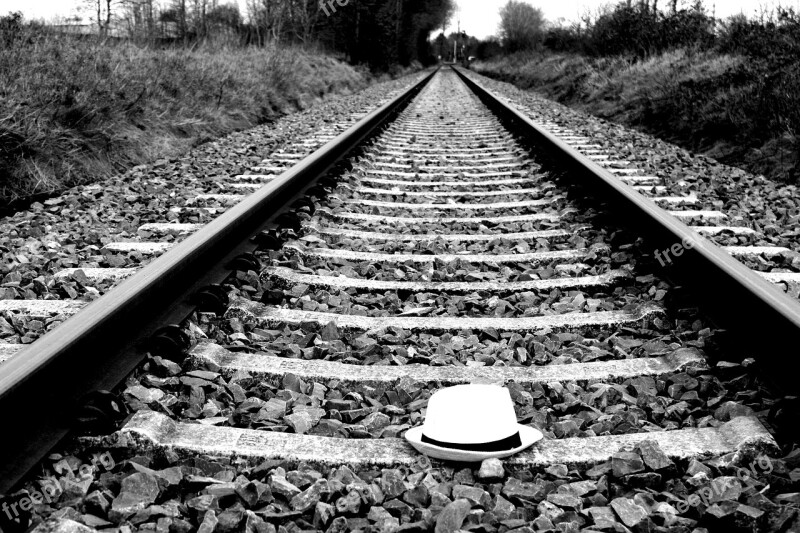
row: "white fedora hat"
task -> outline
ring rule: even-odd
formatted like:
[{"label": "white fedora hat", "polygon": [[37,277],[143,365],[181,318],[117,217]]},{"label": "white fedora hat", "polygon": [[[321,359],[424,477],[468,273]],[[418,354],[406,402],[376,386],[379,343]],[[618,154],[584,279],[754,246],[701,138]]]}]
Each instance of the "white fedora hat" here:
[{"label": "white fedora hat", "polygon": [[543,438],[543,434],[537,429],[517,423],[512,400],[507,388],[496,385],[470,384],[441,389],[432,395],[428,403],[425,420],[422,426],[409,429],[404,436],[416,450],[433,458],[464,462],[477,462],[489,458],[503,458],[518,453]]}]

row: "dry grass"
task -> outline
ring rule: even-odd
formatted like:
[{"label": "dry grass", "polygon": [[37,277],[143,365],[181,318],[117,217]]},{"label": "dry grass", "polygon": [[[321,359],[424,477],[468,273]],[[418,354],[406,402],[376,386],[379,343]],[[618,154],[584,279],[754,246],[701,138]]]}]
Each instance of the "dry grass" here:
[{"label": "dry grass", "polygon": [[328,56],[289,47],[246,48],[220,47],[154,49],[125,42],[102,42],[52,34],[40,28],[24,27],[22,32],[0,44],[0,202],[61,189],[110,175],[133,165],[181,153],[193,145],[235,130],[263,123],[325,95],[352,91],[365,85],[367,75]]},{"label": "dry grass", "polygon": [[741,57],[710,52],[690,52],[686,50],[675,50],[640,61],[622,57],[590,58],[578,55],[560,54],[513,56],[489,62],[477,63],[473,69],[483,74],[506,79],[526,88],[535,88],[561,100],[593,107],[607,103],[610,115],[618,112],[618,107],[647,98],[658,99],[672,92],[680,84],[691,80],[695,81],[713,79],[738,66],[742,61]]},{"label": "dry grass", "polygon": [[554,54],[508,57],[473,65],[476,72],[514,83],[523,88],[537,90],[549,98],[604,118],[634,127],[731,164],[784,181],[800,180],[800,168],[797,105],[800,101],[800,90],[790,72],[766,62],[711,50],[679,49],[652,56],[640,61],[618,57],[592,58],[571,54]]}]

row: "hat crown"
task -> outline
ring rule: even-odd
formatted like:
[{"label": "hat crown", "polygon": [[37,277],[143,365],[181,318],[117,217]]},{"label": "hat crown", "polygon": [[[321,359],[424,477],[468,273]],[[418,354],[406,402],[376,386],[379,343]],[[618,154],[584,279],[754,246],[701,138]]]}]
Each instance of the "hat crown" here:
[{"label": "hat crown", "polygon": [[451,387],[436,392],[429,400],[423,430],[424,436],[437,441],[458,444],[476,444],[492,442],[510,437],[518,432],[517,420],[512,400],[508,389],[495,385],[471,384]]}]

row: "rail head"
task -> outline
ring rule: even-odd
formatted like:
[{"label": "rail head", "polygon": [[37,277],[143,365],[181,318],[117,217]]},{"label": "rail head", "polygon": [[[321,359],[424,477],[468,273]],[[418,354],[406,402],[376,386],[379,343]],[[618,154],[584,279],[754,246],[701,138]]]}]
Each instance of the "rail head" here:
[{"label": "rail head", "polygon": [[755,333],[751,338],[744,334],[743,345],[750,349],[767,377],[784,392],[800,393],[800,386],[791,372],[787,373],[785,349],[800,344],[800,302],[782,291],[747,267],[718,246],[620,180],[617,176],[560,139],[519,110],[507,100],[465,74],[458,67],[452,67],[470,88],[494,111],[514,124],[519,132],[540,147],[546,147],[549,155],[565,165],[577,179],[603,197],[620,213],[624,213],[624,221],[635,232],[647,237],[655,250],[668,250],[677,245],[682,245],[683,256],[668,267],[670,273],[702,294],[713,318],[728,328],[744,328]]}]

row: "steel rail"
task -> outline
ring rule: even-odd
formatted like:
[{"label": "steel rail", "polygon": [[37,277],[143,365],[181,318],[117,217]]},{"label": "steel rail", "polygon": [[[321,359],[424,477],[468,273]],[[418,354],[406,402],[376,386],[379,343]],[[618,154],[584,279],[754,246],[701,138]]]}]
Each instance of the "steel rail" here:
[{"label": "steel rail", "polygon": [[74,410],[82,397],[93,391],[115,389],[146,357],[146,340],[163,325],[183,322],[196,308],[190,299],[200,288],[224,281],[232,272],[224,266],[234,257],[257,248],[250,239],[349,152],[358,146],[406,105],[435,75],[436,70],[400,95],[374,111],[311,155],[198,231],[117,287],[50,332],[3,365],[0,371],[0,405],[6,432],[0,442],[0,493],[5,493],[73,428]]},{"label": "steel rail", "polygon": [[721,325],[737,333],[737,342],[755,358],[761,371],[783,392],[795,395],[800,393],[800,381],[795,373],[787,370],[795,368],[786,349],[794,350],[800,343],[800,302],[786,294],[707,239],[623,182],[616,176],[530,119],[507,101],[453,67],[461,78],[485,104],[507,122],[541,152],[543,147],[547,155],[570,173],[570,180],[579,182],[610,204],[612,214],[621,225],[644,237],[653,250],[669,250],[676,245],[681,245],[682,255],[665,267],[670,275],[694,291],[711,317]]}]

